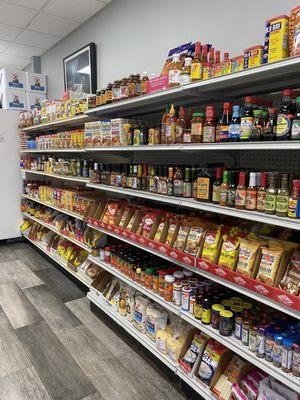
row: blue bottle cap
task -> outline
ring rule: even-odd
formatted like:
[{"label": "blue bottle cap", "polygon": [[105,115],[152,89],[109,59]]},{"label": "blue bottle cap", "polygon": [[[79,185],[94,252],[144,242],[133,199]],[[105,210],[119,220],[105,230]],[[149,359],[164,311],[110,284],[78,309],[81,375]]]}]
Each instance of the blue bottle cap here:
[{"label": "blue bottle cap", "polygon": [[274,339],[276,343],[281,344],[282,344],[283,338],[281,334],[275,334]]},{"label": "blue bottle cap", "polygon": [[287,338],[288,339],[284,339],[283,342],[283,346],[287,347],[292,348],[293,342],[291,339]]}]

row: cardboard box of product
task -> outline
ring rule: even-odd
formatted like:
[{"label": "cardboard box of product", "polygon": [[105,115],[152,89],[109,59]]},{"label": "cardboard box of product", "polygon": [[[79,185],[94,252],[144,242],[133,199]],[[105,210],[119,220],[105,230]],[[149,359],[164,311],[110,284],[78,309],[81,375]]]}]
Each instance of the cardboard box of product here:
[{"label": "cardboard box of product", "polygon": [[271,62],[278,61],[289,56],[289,37],[288,39],[289,32],[289,17],[285,15],[280,15],[282,16],[275,17],[267,21],[265,27],[265,38],[264,47],[263,62],[266,63]]},{"label": "cardboard box of product", "polygon": [[1,91],[0,92],[0,100],[3,109],[16,110],[20,111],[22,110],[26,110],[27,108],[26,99],[26,95],[25,91],[12,89],[5,89]]},{"label": "cardboard box of product", "polygon": [[25,72],[16,69],[8,68],[4,68],[0,70],[0,86],[1,90],[10,89],[15,89],[25,91],[26,85],[26,76]]},{"label": "cardboard box of product", "polygon": [[42,101],[46,100],[46,94],[42,93],[30,92],[26,92],[26,98],[27,108],[28,110],[32,110],[34,108],[39,108],[40,110],[42,103]]},{"label": "cardboard box of product", "polygon": [[26,72],[26,90],[46,94],[47,92],[47,88],[46,75],[42,74],[34,73],[30,72]]}]

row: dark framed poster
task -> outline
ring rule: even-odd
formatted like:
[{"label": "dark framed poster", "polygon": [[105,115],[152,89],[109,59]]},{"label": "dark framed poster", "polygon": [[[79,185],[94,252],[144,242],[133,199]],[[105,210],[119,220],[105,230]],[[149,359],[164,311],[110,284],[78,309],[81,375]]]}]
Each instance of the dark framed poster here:
[{"label": "dark framed poster", "polygon": [[89,44],[80,49],[68,56],[63,59],[64,73],[64,84],[65,90],[70,90],[76,92],[86,93],[87,94],[96,93],[97,85],[96,55],[96,47],[95,43],[89,43]]}]

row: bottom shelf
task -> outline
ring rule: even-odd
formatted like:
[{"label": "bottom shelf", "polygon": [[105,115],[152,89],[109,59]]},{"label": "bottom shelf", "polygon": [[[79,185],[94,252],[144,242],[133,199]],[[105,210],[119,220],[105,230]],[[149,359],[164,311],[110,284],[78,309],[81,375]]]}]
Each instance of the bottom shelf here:
[{"label": "bottom shelf", "polygon": [[66,262],[57,256],[56,256],[40,244],[40,243],[36,242],[25,235],[23,233],[23,237],[25,238],[35,246],[38,248],[62,267],[69,273],[77,279],[87,287],[89,288],[91,287],[92,279],[91,279],[85,274],[81,271],[79,270],[76,272],[72,270],[72,269],[68,267]]},{"label": "bottom shelf", "polygon": [[87,294],[87,298],[118,324],[127,332],[132,336],[138,341],[153,354],[158,358],[176,374],[190,386],[206,400],[216,400],[216,398],[209,388],[204,386],[200,386],[194,379],[187,376],[181,369],[177,363],[173,361],[167,356],[159,351],[156,346],[154,342],[134,327],[129,320],[115,312],[110,304],[104,300],[98,295],[96,290],[92,288],[92,291]]}]

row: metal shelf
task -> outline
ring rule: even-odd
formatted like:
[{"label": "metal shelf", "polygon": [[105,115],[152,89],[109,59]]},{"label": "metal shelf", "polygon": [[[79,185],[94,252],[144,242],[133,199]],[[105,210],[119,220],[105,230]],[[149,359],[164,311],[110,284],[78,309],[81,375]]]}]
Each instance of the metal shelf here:
[{"label": "metal shelf", "polygon": [[35,125],[28,127],[22,129],[23,132],[34,132],[46,130],[52,130],[66,126],[66,127],[77,126],[86,122],[88,122],[89,118],[88,115],[83,114],[71,118],[63,119],[62,119],[48,123],[46,123]]},{"label": "metal shelf", "polygon": [[38,175],[46,176],[57,179],[71,181],[77,182],[88,183],[89,179],[88,178],[71,176],[56,175],[56,174],[47,173],[43,171],[29,170],[25,169],[21,169],[21,173],[37,174]]},{"label": "metal shelf", "polygon": [[81,149],[73,148],[75,149],[20,149],[20,153],[83,153],[85,152],[85,148]]},{"label": "metal shelf", "polygon": [[68,267],[66,262],[57,256],[57,257],[52,253],[45,248],[39,243],[31,239],[25,235],[22,236],[25,238],[38,248],[62,267],[69,273],[81,282],[87,287],[90,288],[91,286],[92,280],[86,275],[80,271],[74,272],[76,271],[74,271]]},{"label": "metal shelf", "polygon": [[21,197],[24,198],[25,198],[38,203],[46,206],[53,209],[58,211],[64,214],[69,215],[80,220],[84,221],[85,219],[86,218],[82,216],[72,212],[55,206],[48,203],[42,201],[38,199],[28,195],[22,194]]},{"label": "metal shelf", "polygon": [[179,307],[174,305],[173,303],[167,302],[162,297],[150,290],[132,280],[111,265],[101,261],[95,257],[89,256],[89,260],[98,265],[129,285],[164,307],[166,309],[177,315],[200,330],[224,345],[239,355],[287,385],[297,391],[300,387],[300,379],[291,374],[287,374],[272,364],[263,359],[256,357],[254,353],[250,351],[248,347],[243,345],[241,341],[237,340],[234,336],[227,337],[220,335],[219,331],[213,328],[209,325],[203,325],[200,321],[196,320],[194,316],[188,312],[182,311]]},{"label": "metal shelf", "polygon": [[162,111],[166,103],[183,104],[209,103],[211,101],[221,101],[227,98],[261,93],[269,91],[281,90],[286,87],[295,87],[300,84],[297,79],[300,69],[300,57],[291,57],[283,60],[219,77],[214,78],[166,90],[121,101],[114,103],[93,108],[87,111],[86,115],[102,117],[126,116],[128,117],[141,114],[148,114],[155,111]]},{"label": "metal shelf", "polygon": [[132,240],[124,237],[115,233],[102,228],[96,227],[91,224],[87,225],[92,228],[133,246],[141,249],[147,252],[155,255],[168,261],[176,264],[186,269],[190,270],[196,274],[207,278],[242,294],[248,297],[258,301],[291,316],[298,319],[300,318],[300,312],[284,306],[283,304],[279,303],[248,289],[231,282],[220,277],[216,275],[210,273],[204,270],[193,267],[186,264],[178,261],[160,252],[143,245]]},{"label": "metal shelf", "polygon": [[233,208],[217,205],[210,203],[203,203],[190,199],[179,198],[172,196],[168,196],[136,190],[120,188],[112,186],[100,184],[88,184],[85,186],[92,188],[114,193],[116,193],[139,198],[143,198],[164,203],[175,205],[181,207],[196,209],[234,217],[283,227],[298,230],[300,230],[300,220],[284,217],[278,217],[274,215],[270,215],[254,211],[240,210]]},{"label": "metal shelf", "polygon": [[101,298],[102,297],[96,294],[99,292],[92,288],[92,291],[87,294],[87,298],[98,307],[106,314],[110,317],[126,331],[158,358],[174,372],[176,371],[177,363],[173,362],[170,358],[159,351],[156,346],[154,342],[144,334],[137,330],[132,324],[129,320],[115,312],[112,307],[108,302]]},{"label": "metal shelf", "polygon": [[117,146],[86,148],[85,151],[90,152],[132,152],[149,151],[147,152],[156,151],[179,151],[186,152],[201,151],[212,150],[217,151],[221,150],[225,151],[234,150],[240,151],[257,150],[300,150],[300,141],[269,141],[265,142],[235,142],[213,143],[203,143],[164,145],[155,145],[151,146],[147,145],[135,146]]},{"label": "metal shelf", "polygon": [[28,218],[47,228],[60,236],[75,244],[89,252],[91,252],[91,248],[83,243],[79,241],[74,238],[70,237],[69,236],[62,233],[50,224],[47,223],[37,218],[36,218],[25,212],[24,211],[23,215]]}]

